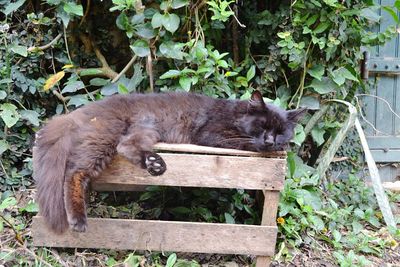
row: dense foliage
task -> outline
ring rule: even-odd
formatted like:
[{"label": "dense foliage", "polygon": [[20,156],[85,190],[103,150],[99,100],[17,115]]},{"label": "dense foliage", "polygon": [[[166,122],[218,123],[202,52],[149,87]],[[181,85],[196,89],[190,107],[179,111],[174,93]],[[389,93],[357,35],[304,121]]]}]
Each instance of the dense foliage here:
[{"label": "dense foliage", "polygon": [[[395,25],[377,33],[373,28],[380,19],[380,14],[393,17],[395,23],[399,20],[396,14],[400,2],[396,1],[394,6],[377,6],[370,0],[302,0],[292,1],[162,0],[80,0],[22,0],[12,1],[0,0],[1,9],[0,44],[0,162],[1,213],[7,207],[13,207],[13,191],[23,190],[31,187],[31,147],[35,131],[50,116],[70,111],[77,107],[113,94],[178,90],[199,92],[216,97],[247,99],[253,89],[258,89],[275,104],[285,108],[309,107],[310,115],[330,99],[353,101],[355,90],[364,90],[366,85],[362,82],[358,69],[362,48],[383,43],[396,34]],[[387,244],[383,241],[371,247],[376,240],[367,240],[360,233],[365,221],[372,227],[380,227],[380,217],[365,203],[373,200],[371,192],[360,193],[357,199],[341,199],[339,195],[329,198],[319,187],[320,181],[313,168],[323,145],[342,126],[338,118],[345,119],[346,111],[332,106],[321,122],[305,133],[303,125],[297,125],[293,149],[301,158],[291,153],[288,162],[291,167],[281,201],[279,219],[282,242],[278,253],[283,254],[285,249],[298,247],[315,239],[324,240],[341,252],[334,255],[335,260],[346,265],[347,258],[360,252],[380,255]],[[259,221],[253,195],[243,191],[225,192],[204,192],[200,190],[191,192],[167,206],[153,207],[153,218],[166,213],[195,220],[252,223]],[[344,185],[331,185],[333,194],[338,191],[362,186],[355,178]],[[144,193],[138,201],[164,196],[163,188]],[[15,213],[8,212],[8,219],[18,230],[26,227],[20,218],[11,218]],[[34,212],[35,208],[30,203],[17,213]],[[218,207],[206,205],[209,199],[214,199]],[[191,199],[192,205],[184,208],[185,198]],[[351,234],[344,237],[339,232],[346,228]],[[358,264],[365,264],[364,259],[355,255]],[[355,213],[357,219],[349,222],[349,214]]]}]

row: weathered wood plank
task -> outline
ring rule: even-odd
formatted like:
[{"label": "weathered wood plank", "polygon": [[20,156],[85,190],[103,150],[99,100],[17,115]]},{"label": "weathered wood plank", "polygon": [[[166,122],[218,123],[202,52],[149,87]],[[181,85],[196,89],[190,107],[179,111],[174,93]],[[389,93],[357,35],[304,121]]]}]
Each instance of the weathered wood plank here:
[{"label": "weathered wood plank", "polygon": [[177,144],[157,143],[154,147],[155,150],[160,151],[176,152],[189,153],[206,154],[215,155],[225,155],[238,156],[261,157],[270,157],[279,158],[286,157],[286,151],[259,152],[255,152],[242,150],[222,148],[209,147],[205,146],[201,146],[190,144]]},{"label": "weathered wood plank", "polygon": [[[268,226],[275,226],[276,224],[276,218],[279,200],[279,192],[269,191],[263,191],[264,195],[264,200],[262,218],[261,225]],[[258,256],[256,262],[256,267],[266,267],[270,265],[271,261],[271,257],[262,256]]]},{"label": "weathered wood plank", "polygon": [[183,154],[160,153],[167,165],[167,170],[162,176],[152,176],[146,171],[131,164],[124,158],[118,156],[102,174],[91,183],[94,190],[109,190],[114,191],[118,189],[125,191],[129,191],[137,185],[158,185],[171,186],[194,187],[229,188],[257,189],[262,190],[279,190],[283,189],[284,178],[286,171],[286,159],[228,156]]},{"label": "weathered wood plank", "polygon": [[88,218],[88,232],[82,233],[68,231],[62,235],[50,234],[49,230],[46,226],[43,217],[37,216],[33,218],[32,232],[34,246],[91,248],[101,248],[127,250],[181,251],[179,252],[205,253],[238,254],[264,255],[267,256],[273,255],[274,251],[277,232],[277,227],[264,226],[201,223],[181,222],[135,220]]}]

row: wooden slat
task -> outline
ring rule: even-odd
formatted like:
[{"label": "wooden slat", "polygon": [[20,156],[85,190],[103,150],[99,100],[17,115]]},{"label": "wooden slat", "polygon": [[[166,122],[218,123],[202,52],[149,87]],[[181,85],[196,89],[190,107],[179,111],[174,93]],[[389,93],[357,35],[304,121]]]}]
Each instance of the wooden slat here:
[{"label": "wooden slat", "polygon": [[129,191],[137,185],[156,185],[171,186],[194,187],[229,188],[255,189],[264,190],[279,190],[283,189],[284,178],[286,171],[286,159],[229,156],[180,154],[160,153],[167,165],[167,170],[162,176],[152,176],[144,170],[134,166],[122,157],[116,157],[108,169],[103,172],[102,175],[92,182],[92,188],[95,190],[105,190],[114,191],[121,189],[124,191]]},{"label": "wooden slat", "polygon": [[158,151],[176,152],[189,153],[203,154],[220,155],[242,156],[257,157],[270,157],[279,158],[286,157],[286,151],[260,152],[256,152],[241,150],[222,148],[209,147],[205,146],[201,146],[190,144],[175,144],[157,143],[153,148]]},{"label": "wooden slat", "polygon": [[372,137],[367,137],[368,145],[371,150],[378,149],[386,149],[391,150],[396,149],[400,149],[400,136],[376,136]]},{"label": "wooden slat", "polygon": [[381,150],[371,150],[372,155],[376,163],[377,162],[387,162],[385,163],[394,162],[400,162],[400,150],[387,150],[389,151]]},{"label": "wooden slat", "polygon": [[32,230],[33,242],[35,246],[85,248],[100,248],[126,250],[180,251],[180,252],[203,253],[238,254],[264,255],[267,256],[273,255],[274,251],[277,232],[277,227],[265,226],[222,224],[179,222],[156,221],[113,219],[100,219],[88,218],[88,232],[82,233],[68,231],[61,235],[51,234],[45,225],[43,217],[35,216],[33,220]]},{"label": "wooden slat", "polygon": [[[276,218],[279,200],[279,192],[264,191],[264,201],[263,208],[261,225],[268,226],[275,226],[276,224]],[[257,258],[256,263],[256,267],[266,267],[270,265],[271,261],[271,257],[261,256]]]}]

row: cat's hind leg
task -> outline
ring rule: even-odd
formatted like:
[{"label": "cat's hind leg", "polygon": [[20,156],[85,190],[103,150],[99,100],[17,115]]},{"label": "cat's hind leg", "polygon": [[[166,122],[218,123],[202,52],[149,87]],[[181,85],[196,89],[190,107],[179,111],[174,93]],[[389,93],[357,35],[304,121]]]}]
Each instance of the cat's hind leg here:
[{"label": "cat's hind leg", "polygon": [[160,140],[160,136],[157,131],[151,128],[147,127],[143,127],[133,126],[129,130],[127,135],[122,136],[118,145],[117,146],[117,152],[122,155],[134,164],[138,165],[147,170],[150,174],[154,176],[161,175],[166,171],[166,165],[164,161],[161,156],[156,153],[152,152],[152,146]]}]

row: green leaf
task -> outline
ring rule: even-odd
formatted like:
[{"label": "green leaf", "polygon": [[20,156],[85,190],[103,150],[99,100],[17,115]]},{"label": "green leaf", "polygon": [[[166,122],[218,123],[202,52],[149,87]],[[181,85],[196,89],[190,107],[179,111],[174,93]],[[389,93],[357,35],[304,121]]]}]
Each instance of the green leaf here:
[{"label": "green leaf", "polygon": [[303,96],[300,102],[300,107],[306,107],[307,109],[314,110],[318,110],[320,107],[320,103],[318,99],[316,97],[312,96],[305,96],[304,98]]},{"label": "green leaf", "polygon": [[140,24],[135,27],[136,31],[136,34],[141,37],[147,39],[151,39],[155,37],[156,35],[156,34],[151,24],[152,23],[146,23],[144,24]]},{"label": "green leaf", "polygon": [[129,92],[129,91],[125,85],[121,83],[119,84],[118,85],[118,92],[121,94],[128,94]]},{"label": "green leaf", "polygon": [[344,84],[346,79],[347,79],[359,82],[358,81],[358,80],[350,71],[343,67],[340,68],[332,72],[332,78],[335,83],[340,86]]},{"label": "green leaf", "polygon": [[67,93],[73,93],[81,89],[85,88],[85,86],[83,82],[81,81],[75,81],[73,82],[68,84],[63,88],[61,92],[62,94]]},{"label": "green leaf", "polygon": [[174,253],[172,253],[168,258],[166,263],[166,267],[173,267],[177,260],[177,255]]},{"label": "green leaf", "polygon": [[16,199],[13,197],[8,197],[4,199],[0,205],[0,211],[4,211],[5,209],[10,208],[16,205],[17,203]]},{"label": "green leaf", "polygon": [[308,219],[313,225],[316,230],[321,231],[323,230],[325,226],[323,220],[318,216],[313,215],[309,215],[308,218]]},{"label": "green leaf", "polygon": [[365,8],[361,9],[360,16],[361,17],[363,17],[373,22],[379,22],[382,16],[378,15],[376,8],[368,7],[369,8]]},{"label": "green leaf", "polygon": [[68,14],[73,14],[79,16],[83,16],[83,9],[82,5],[74,3],[75,2],[66,2],[63,7],[64,11]]},{"label": "green leaf", "polygon": [[320,33],[324,32],[330,25],[330,22],[328,21],[324,21],[326,22],[321,22],[313,31],[313,33],[317,34]]},{"label": "green leaf", "polygon": [[6,16],[20,8],[24,3],[27,0],[19,0],[13,3],[10,3],[6,4],[6,8],[2,11]]},{"label": "green leaf", "polygon": [[110,79],[96,78],[92,78],[94,79],[91,79],[89,83],[91,84],[89,85],[96,86],[103,86],[109,83],[110,81]]},{"label": "green leaf", "polygon": [[97,75],[102,73],[103,72],[99,69],[94,68],[92,69],[83,69],[83,70],[79,72],[79,76],[92,76]]},{"label": "green leaf", "polygon": [[336,230],[333,230],[332,234],[334,238],[335,241],[338,242],[341,240],[342,236],[340,232],[335,229]]},{"label": "green leaf", "polygon": [[330,93],[334,91],[338,88],[336,84],[330,79],[326,77],[322,77],[322,79],[321,80],[315,79],[314,78],[309,86],[309,87],[313,88],[317,93],[321,94],[325,94]]},{"label": "green leaf", "polygon": [[85,104],[89,103],[89,101],[87,95],[72,95],[67,105],[68,106],[74,106],[78,107]]},{"label": "green leaf", "polygon": [[32,201],[28,201],[30,202],[25,206],[26,207],[20,208],[20,212],[25,211],[31,213],[35,213],[39,212],[39,208],[38,204]]},{"label": "green leaf", "polygon": [[10,128],[15,125],[18,121],[20,117],[20,115],[17,111],[17,107],[14,105],[10,103],[3,103],[0,107],[1,113],[0,111],[0,116],[8,128]]},{"label": "green leaf", "polygon": [[6,140],[0,140],[0,156],[6,151],[11,148],[10,147],[10,146]]},{"label": "green leaf", "polygon": [[136,40],[134,44],[130,46],[130,47],[137,56],[141,57],[145,57],[149,55],[150,54],[150,50],[149,46],[147,42],[143,40]]},{"label": "green leaf", "polygon": [[187,92],[189,92],[191,87],[191,82],[192,82],[191,78],[186,76],[182,76],[181,78],[180,76],[179,82],[180,86]]},{"label": "green leaf", "polygon": [[162,20],[162,24],[166,30],[172,33],[173,33],[179,28],[180,20],[179,16],[175,15],[177,14],[172,14],[166,13],[165,15],[164,13]]},{"label": "green leaf", "polygon": [[1,90],[0,91],[0,100],[2,100],[6,98],[7,97],[7,93],[5,91]]},{"label": "green leaf", "polygon": [[225,220],[226,223],[229,224],[235,224],[235,220],[231,214],[225,212],[224,214]]},{"label": "green leaf", "polygon": [[182,60],[185,53],[181,51],[184,45],[183,43],[176,43],[172,41],[166,41],[161,44],[159,48],[160,52],[165,56],[169,58],[172,58]]},{"label": "green leaf", "polygon": [[40,125],[40,121],[39,116],[40,116],[36,111],[32,110],[20,110],[21,118],[26,120],[30,122],[31,124],[35,126],[39,126]]},{"label": "green leaf", "polygon": [[28,53],[28,51],[26,46],[16,45],[12,45],[10,48],[13,52],[20,55],[24,57],[27,57]]},{"label": "green leaf", "polygon": [[309,27],[313,24],[315,23],[319,16],[319,15],[316,14],[307,19],[308,20],[304,23]]},{"label": "green leaf", "polygon": [[171,5],[173,9],[177,9],[187,5],[189,4],[189,0],[172,0],[172,5]]},{"label": "green leaf", "polygon": [[306,137],[303,126],[301,124],[297,124],[294,130],[294,136],[292,140],[295,144],[300,146],[304,141]]},{"label": "green leaf", "polygon": [[324,76],[325,68],[321,65],[315,65],[311,67],[313,68],[307,70],[307,73],[314,78],[319,79],[317,80],[321,81],[323,74]]},{"label": "green leaf", "polygon": [[357,221],[355,219],[352,223],[353,234],[354,233],[356,234],[360,233],[363,228],[364,230],[364,226],[360,223]]},{"label": "green leaf", "polygon": [[170,70],[168,71],[162,75],[161,74],[160,79],[176,78],[181,74],[181,71],[177,70]]},{"label": "green leaf", "polygon": [[388,6],[382,6],[382,9],[389,13],[392,16],[393,20],[397,23],[395,24],[399,24],[400,20],[399,22],[399,18],[396,11],[394,11],[392,7]]},{"label": "green leaf", "polygon": [[124,266],[129,267],[139,267],[141,262],[143,258],[142,256],[134,255],[132,252],[124,262]]},{"label": "green leaf", "polygon": [[163,17],[164,19],[163,15],[162,15],[158,12],[154,14],[151,21],[151,24],[153,28],[158,28],[162,26],[163,24]]},{"label": "green leaf", "polygon": [[323,144],[325,140],[324,139],[325,130],[321,128],[317,127],[314,127],[311,132],[312,137],[313,139],[317,144],[319,146]]},{"label": "green leaf", "polygon": [[248,82],[254,77],[256,72],[255,67],[254,65],[247,71],[246,78]]}]

